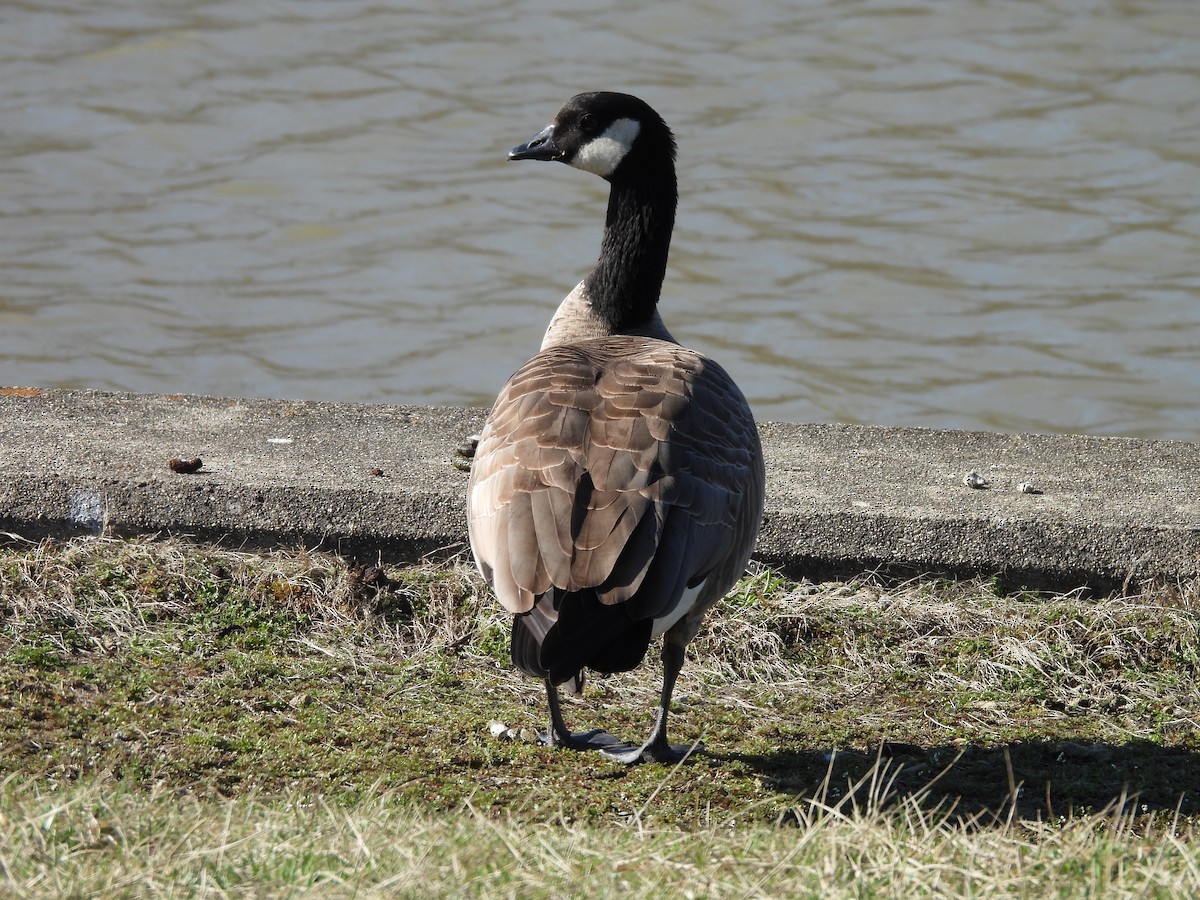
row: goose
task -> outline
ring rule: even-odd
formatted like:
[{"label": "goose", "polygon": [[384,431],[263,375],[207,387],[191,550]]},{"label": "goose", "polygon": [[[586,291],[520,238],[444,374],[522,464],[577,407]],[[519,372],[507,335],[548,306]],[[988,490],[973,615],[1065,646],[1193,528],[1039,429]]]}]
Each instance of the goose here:
[{"label": "goose", "polygon": [[[469,539],[478,568],[513,619],[510,648],[514,666],[545,683],[551,729],[538,735],[544,745],[597,751],[621,763],[682,761],[700,743],[672,745],[667,740],[668,710],[687,647],[708,611],[746,570],[763,511],[764,466],[755,420],[743,394],[720,365],[674,340],[657,311],[677,204],[674,137],[662,118],[644,101],[626,94],[596,91],[571,97],[542,132],[509,152],[508,160],[557,161],[599,176],[611,185],[599,261],[567,296],[549,322],[540,350],[503,387],[485,422],[472,462],[467,503]],[[599,729],[573,734],[564,723],[558,687],[581,693],[585,671],[612,673],[635,670],[661,635],[662,688],[648,738],[640,746]]]}]

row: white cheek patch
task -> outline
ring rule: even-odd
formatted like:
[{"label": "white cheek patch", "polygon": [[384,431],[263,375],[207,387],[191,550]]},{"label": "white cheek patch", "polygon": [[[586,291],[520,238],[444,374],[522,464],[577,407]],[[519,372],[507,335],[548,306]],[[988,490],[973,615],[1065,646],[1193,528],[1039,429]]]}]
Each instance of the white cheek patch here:
[{"label": "white cheek patch", "polygon": [[640,131],[640,122],[629,118],[621,118],[612,123],[601,135],[584,145],[576,154],[570,164],[574,167],[606,178],[613,173],[627,154]]}]

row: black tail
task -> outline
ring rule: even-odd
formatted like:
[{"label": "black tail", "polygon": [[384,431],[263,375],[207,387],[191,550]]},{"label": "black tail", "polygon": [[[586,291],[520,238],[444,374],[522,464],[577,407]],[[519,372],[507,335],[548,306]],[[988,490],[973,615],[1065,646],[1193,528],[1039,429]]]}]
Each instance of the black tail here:
[{"label": "black tail", "polygon": [[648,649],[653,622],[649,619],[637,622],[630,618],[623,604],[603,605],[592,590],[574,593],[563,593],[556,597],[554,604],[558,611],[558,621],[547,633],[540,645],[531,630],[525,626],[523,615],[514,619],[510,648],[514,665],[525,673],[538,678],[549,677],[557,685],[576,677],[585,668],[604,673],[630,671],[639,665]]},{"label": "black tail", "polygon": [[540,646],[535,636],[525,625],[526,617],[522,615],[514,618],[510,644],[510,651],[513,665],[528,675],[538,678],[545,678],[548,673],[541,665],[540,656]]}]

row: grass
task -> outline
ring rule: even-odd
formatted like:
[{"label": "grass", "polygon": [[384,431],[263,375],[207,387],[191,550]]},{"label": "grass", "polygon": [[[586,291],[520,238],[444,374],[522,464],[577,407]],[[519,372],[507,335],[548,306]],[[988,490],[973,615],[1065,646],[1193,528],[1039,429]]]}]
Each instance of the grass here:
[{"label": "grass", "polygon": [[812,801],[799,807],[789,826],[703,824],[686,829],[600,828],[560,822],[497,821],[468,803],[455,814],[435,816],[379,792],[348,805],[294,796],[213,801],[156,790],[146,794],[94,785],[49,797],[10,788],[4,792],[5,818],[0,824],[11,888],[15,895],[92,896],[130,894],[287,896],[309,891],[322,896],[694,896],[717,897],[794,896],[907,897],[920,894],[985,897],[1192,896],[1197,882],[1195,836],[1169,820],[1148,829],[1134,828],[1128,815],[1087,816],[1064,824],[1032,823],[1001,828],[965,830],[908,802],[890,809],[836,807]]},{"label": "grass", "polygon": [[[706,750],[681,767],[633,767],[493,736],[496,721],[519,733],[544,726],[541,687],[507,667],[507,621],[472,570],[460,563],[379,569],[308,551],[255,555],[178,542],[92,539],[0,548],[0,889],[16,896],[167,895],[517,895],[651,893],[704,896],[1126,896],[1200,895],[1200,600],[1194,586],[1159,587],[1139,597],[1006,596],[985,582],[797,583],[765,571],[743,581],[692,645],[672,720],[674,740],[704,739]],[[637,673],[591,680],[584,698],[565,704],[570,724],[641,735],[658,688],[653,660]]]}]

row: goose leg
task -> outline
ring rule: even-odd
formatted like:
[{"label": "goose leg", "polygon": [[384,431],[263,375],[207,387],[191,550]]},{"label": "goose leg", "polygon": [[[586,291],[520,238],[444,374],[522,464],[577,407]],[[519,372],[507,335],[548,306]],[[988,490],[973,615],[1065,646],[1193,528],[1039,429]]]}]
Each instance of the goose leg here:
[{"label": "goose leg", "polygon": [[628,743],[615,736],[600,729],[577,733],[570,732],[565,723],[562,715],[557,688],[550,679],[546,678],[545,683],[552,727],[546,732],[538,732],[539,741],[544,745],[582,750],[603,750],[616,747],[627,747]]},{"label": "goose leg", "polygon": [[687,744],[670,745],[667,740],[667,721],[671,699],[676,681],[684,662],[684,646],[673,642],[668,634],[663,646],[662,657],[664,672],[660,703],[655,713],[649,738],[640,746],[624,749],[602,748],[600,752],[605,757],[628,765],[648,761],[674,763],[682,760],[703,745],[698,741],[695,746]]}]

